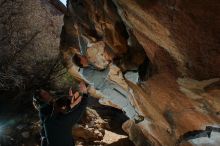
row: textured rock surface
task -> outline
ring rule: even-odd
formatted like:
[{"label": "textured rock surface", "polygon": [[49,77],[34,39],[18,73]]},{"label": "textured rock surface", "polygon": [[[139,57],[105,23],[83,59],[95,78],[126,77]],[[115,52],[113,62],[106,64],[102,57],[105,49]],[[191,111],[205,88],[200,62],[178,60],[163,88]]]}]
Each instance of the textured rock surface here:
[{"label": "textured rock surface", "polygon": [[16,88],[25,89],[30,88],[36,85],[42,78],[47,78],[49,70],[49,66],[54,63],[59,53],[59,35],[61,31],[62,23],[62,13],[53,8],[48,1],[44,0],[37,1],[33,0],[0,0],[0,90],[12,90]]},{"label": "textured rock surface", "polygon": [[[59,53],[59,37],[63,22],[62,21],[63,14],[59,11],[64,12],[66,8],[59,5],[59,0],[36,0],[0,0],[0,146],[31,146],[40,144],[40,125],[38,113],[33,109],[32,102],[32,96],[29,92],[34,88],[39,88],[39,81],[40,83],[40,88],[44,88],[44,85],[47,84],[48,75],[50,75],[57,66],[54,68],[52,67],[57,61]],[[87,114],[77,128],[73,130],[75,141],[85,146],[92,145],[107,145],[116,146],[120,145],[133,146],[132,142],[128,138],[125,132],[122,131],[121,126],[126,119],[126,118],[122,112],[118,110],[98,104],[99,105],[94,105],[98,101],[93,101],[91,106],[97,106],[93,109],[88,108]],[[62,84],[51,91],[56,94],[56,90],[64,90],[72,85],[72,79],[67,76],[62,77],[64,78],[58,78],[57,84]],[[92,45],[102,46],[103,42]],[[22,88],[16,92],[12,89]],[[102,64],[102,59],[96,65]],[[92,60],[96,61],[93,55]],[[53,80],[56,76],[52,76]],[[100,50],[100,53],[105,50]]]},{"label": "textured rock surface", "polygon": [[[134,105],[139,113],[145,116],[145,120],[139,124],[125,123],[124,128],[136,145],[142,145],[147,142],[150,145],[163,145],[167,146],[176,145],[195,145],[199,143],[188,139],[194,139],[209,125],[218,127],[220,123],[219,111],[220,103],[220,48],[220,32],[220,17],[219,12],[220,6],[220,2],[216,0],[210,1],[206,0],[202,1],[164,0],[148,0],[144,1],[140,0],[132,1],[134,0],[94,0],[96,1],[82,0],[78,1],[70,0],[68,13],[65,15],[63,31],[61,37],[61,50],[66,66],[75,78],[82,80],[83,78],[77,71],[78,68],[72,63],[72,55],[81,53],[89,58],[90,63],[96,64],[96,69],[104,68],[108,66],[108,62],[116,64],[118,68],[111,73],[111,79],[131,93],[134,97],[130,100]],[[129,70],[139,70],[145,59],[149,63],[143,67],[145,81],[135,84],[124,79],[123,74]],[[100,53],[103,51],[98,51],[101,44],[106,53]],[[95,96],[102,98],[101,93],[95,92]],[[86,53],[82,51],[87,47],[89,51]],[[146,138],[135,138],[137,136]],[[96,56],[95,52],[99,52]]]}]

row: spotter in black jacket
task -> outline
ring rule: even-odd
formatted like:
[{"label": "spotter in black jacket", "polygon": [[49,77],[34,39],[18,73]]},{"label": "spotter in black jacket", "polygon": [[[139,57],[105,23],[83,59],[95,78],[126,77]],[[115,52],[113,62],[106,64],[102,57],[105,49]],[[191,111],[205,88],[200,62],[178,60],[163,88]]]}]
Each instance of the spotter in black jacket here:
[{"label": "spotter in black jacket", "polygon": [[53,110],[53,106],[48,104],[44,104],[40,109],[40,113],[39,111],[41,123],[42,128],[41,133],[42,141],[41,146],[74,146],[74,141],[72,135],[72,129],[73,125],[77,123],[79,121],[83,114],[86,108],[88,98],[86,94],[84,94],[82,99],[80,103],[71,109],[68,113],[64,114],[59,113],[55,114],[52,114]]}]

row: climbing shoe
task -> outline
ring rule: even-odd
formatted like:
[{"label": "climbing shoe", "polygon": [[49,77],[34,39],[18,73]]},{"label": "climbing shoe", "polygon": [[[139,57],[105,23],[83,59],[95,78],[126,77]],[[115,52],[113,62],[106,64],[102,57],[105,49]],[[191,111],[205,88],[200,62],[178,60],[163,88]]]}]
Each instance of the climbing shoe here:
[{"label": "climbing shoe", "polygon": [[137,124],[143,121],[144,121],[144,117],[140,115],[139,115],[135,117],[134,120],[135,124]]}]

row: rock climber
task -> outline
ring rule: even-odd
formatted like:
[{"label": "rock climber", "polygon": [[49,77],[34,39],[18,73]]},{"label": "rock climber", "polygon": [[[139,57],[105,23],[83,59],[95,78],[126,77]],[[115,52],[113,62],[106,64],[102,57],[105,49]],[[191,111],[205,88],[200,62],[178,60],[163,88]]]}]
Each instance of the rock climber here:
[{"label": "rock climber", "polygon": [[86,56],[75,54],[73,57],[73,61],[76,65],[80,67],[79,71],[88,82],[89,80],[89,84],[95,88],[95,89],[100,91],[104,96],[106,98],[101,99],[101,103],[103,99],[104,100],[108,100],[110,101],[115,105],[116,105],[122,109],[125,113],[128,118],[134,120],[136,124],[144,120],[144,117],[138,114],[134,107],[131,103],[129,99],[130,94],[126,91],[123,88],[112,81],[108,79],[109,70],[108,66],[106,69],[98,70],[96,69],[94,65],[89,64],[89,62]]}]

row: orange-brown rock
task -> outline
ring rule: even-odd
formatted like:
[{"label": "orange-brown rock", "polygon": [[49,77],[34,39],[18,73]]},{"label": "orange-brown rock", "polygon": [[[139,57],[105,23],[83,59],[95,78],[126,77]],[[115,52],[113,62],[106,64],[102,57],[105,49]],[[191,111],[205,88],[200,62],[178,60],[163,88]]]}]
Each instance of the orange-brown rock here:
[{"label": "orange-brown rock", "polygon": [[[220,104],[220,36],[220,2],[216,0],[211,1],[205,0],[201,1],[197,0],[192,1],[188,0],[126,0],[98,0],[94,1],[84,0],[78,1],[70,0],[69,5],[68,14],[65,15],[63,31],[61,37],[61,52],[67,67],[74,77],[78,79],[83,80],[72,60],[73,55],[83,49],[88,50],[84,55],[90,58],[90,63],[95,64],[97,63],[102,64],[102,68],[106,68],[109,64],[104,61],[108,61],[117,66],[110,74],[110,79],[125,89],[132,97],[131,101],[140,114],[144,115],[145,120],[137,124],[129,122],[125,123],[123,127],[135,144],[140,145],[141,140],[132,136],[139,135],[144,136],[149,145],[160,145],[164,146],[183,145],[195,145],[204,143],[198,136],[202,133],[206,134],[207,126],[219,127],[220,121],[219,110]],[[123,73],[129,70],[139,70],[144,60],[149,60],[148,65],[144,66],[145,76],[146,80],[139,83],[135,83],[124,78]],[[214,137],[218,137],[218,133],[210,131],[212,137],[208,140],[212,141],[214,145],[218,145],[217,141]],[[99,42],[104,43],[102,49],[90,44],[99,44]],[[107,52],[110,57],[106,57],[103,52]],[[100,92],[97,97],[103,98]],[[96,57],[93,53],[99,51]]]}]

